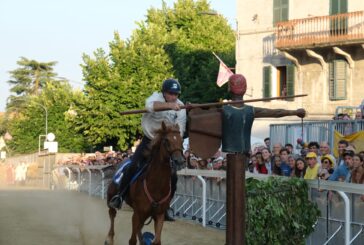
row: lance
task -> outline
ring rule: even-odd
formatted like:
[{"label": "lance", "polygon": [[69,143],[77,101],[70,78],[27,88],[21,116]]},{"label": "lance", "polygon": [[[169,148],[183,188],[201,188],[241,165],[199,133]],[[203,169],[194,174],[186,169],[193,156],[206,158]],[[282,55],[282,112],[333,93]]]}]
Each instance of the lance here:
[{"label": "lance", "polygon": [[[300,95],[285,96],[275,97],[264,98],[245,100],[238,100],[234,101],[218,102],[211,103],[197,104],[188,104],[180,106],[180,109],[186,109],[188,110],[196,108],[206,108],[220,106],[227,105],[242,104],[254,102],[277,100],[282,99],[282,100],[294,98],[307,96],[307,94],[302,94]],[[141,109],[139,110],[132,110],[120,112],[121,115],[139,114],[144,113],[149,113],[149,111],[145,109]],[[154,111],[163,111],[172,110],[170,109],[161,109],[157,110]]]}]

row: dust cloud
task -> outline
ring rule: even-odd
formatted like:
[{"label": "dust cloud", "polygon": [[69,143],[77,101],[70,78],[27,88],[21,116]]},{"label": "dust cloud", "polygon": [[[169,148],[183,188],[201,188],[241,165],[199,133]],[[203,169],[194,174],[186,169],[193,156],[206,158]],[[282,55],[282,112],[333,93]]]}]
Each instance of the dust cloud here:
[{"label": "dust cloud", "polygon": [[[86,194],[73,191],[58,190],[54,191],[46,190],[32,187],[20,186],[5,187],[4,184],[0,189],[0,244],[23,245],[39,245],[43,244],[66,245],[99,245],[104,243],[109,227],[108,209],[105,201],[97,197],[91,197]],[[214,229],[204,228],[202,226],[186,221],[178,221],[171,223],[165,223],[163,228],[162,239],[163,244],[195,245],[212,244],[225,244],[225,232]],[[131,233],[131,212],[130,208],[126,207],[117,214],[115,222],[115,244],[127,244]],[[145,227],[143,231],[152,231],[153,227],[153,223]]]}]

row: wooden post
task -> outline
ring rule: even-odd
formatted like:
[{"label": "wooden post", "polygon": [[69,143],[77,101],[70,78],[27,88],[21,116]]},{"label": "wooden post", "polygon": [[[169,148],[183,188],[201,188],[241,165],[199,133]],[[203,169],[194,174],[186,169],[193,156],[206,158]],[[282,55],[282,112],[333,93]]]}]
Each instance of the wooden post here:
[{"label": "wooden post", "polygon": [[227,176],[226,180],[227,202],[227,220],[226,241],[226,245],[245,245],[245,168],[244,164],[247,158],[240,153],[234,153],[232,154],[227,154]]}]

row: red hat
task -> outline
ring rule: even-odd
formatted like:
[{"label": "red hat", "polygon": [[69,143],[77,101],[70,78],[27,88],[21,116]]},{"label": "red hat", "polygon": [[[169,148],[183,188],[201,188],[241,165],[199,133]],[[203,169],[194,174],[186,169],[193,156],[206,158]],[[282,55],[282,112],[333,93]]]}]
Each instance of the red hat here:
[{"label": "red hat", "polygon": [[243,96],[245,94],[247,87],[247,85],[246,80],[244,76],[240,74],[234,74],[230,76],[228,81],[229,87],[229,91],[234,94],[237,95]]}]

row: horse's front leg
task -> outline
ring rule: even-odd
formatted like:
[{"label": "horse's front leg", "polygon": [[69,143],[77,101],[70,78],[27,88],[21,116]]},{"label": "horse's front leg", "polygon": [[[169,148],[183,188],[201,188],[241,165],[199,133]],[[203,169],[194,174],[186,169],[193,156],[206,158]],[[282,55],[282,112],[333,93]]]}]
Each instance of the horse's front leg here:
[{"label": "horse's front leg", "polygon": [[114,222],[116,214],[117,211],[113,208],[109,208],[110,227],[107,237],[104,243],[106,245],[113,245],[114,235]]},{"label": "horse's front leg", "polygon": [[161,234],[163,226],[164,218],[164,213],[157,215],[154,220],[155,237],[152,243],[154,245],[161,245]]},{"label": "horse's front leg", "polygon": [[141,232],[141,230],[143,226],[143,220],[141,220],[140,216],[136,214],[136,211],[134,211],[132,218],[132,234],[129,241],[129,245],[136,245],[137,243],[137,235],[139,236]]}]

